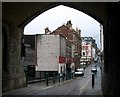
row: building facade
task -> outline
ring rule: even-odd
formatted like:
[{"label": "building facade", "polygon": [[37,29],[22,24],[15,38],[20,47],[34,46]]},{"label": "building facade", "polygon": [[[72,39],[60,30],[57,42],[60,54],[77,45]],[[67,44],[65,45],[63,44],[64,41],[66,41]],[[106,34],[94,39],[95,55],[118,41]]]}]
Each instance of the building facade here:
[{"label": "building facade", "polygon": [[95,40],[91,37],[82,37],[82,49],[81,54],[82,52],[81,63],[85,62],[83,63],[87,65],[90,64],[93,60],[94,62],[94,60],[97,56],[97,44],[95,44]]},{"label": "building facade", "polygon": [[71,44],[64,36],[60,35],[43,34],[37,34],[36,37],[36,54],[37,52],[36,56],[37,60],[36,58],[36,78],[44,78],[47,72],[50,75],[48,76],[53,76],[53,74],[54,72],[57,76],[58,72],[62,77],[63,74],[68,75],[70,72],[71,74],[71,68],[74,68],[72,64],[72,48]]},{"label": "building facade", "polygon": [[26,75],[27,80],[31,80],[35,78],[35,66],[36,60],[35,53],[36,55],[35,48],[35,35],[24,35],[24,42],[23,40],[24,46],[24,50],[23,50],[25,54],[23,58],[22,56],[22,62],[24,69],[24,71]]},{"label": "building facade", "polygon": [[81,30],[77,28],[76,29],[75,31],[72,27],[72,24],[70,20],[68,21],[67,21],[66,25],[64,24],[61,26],[57,28],[57,29],[50,33],[51,34],[56,34],[54,35],[59,34],[61,34],[62,35],[72,43],[73,43],[74,47],[73,52],[74,52],[74,56],[73,56],[76,69],[77,68],[81,67],[80,66],[81,51],[82,48],[81,43]]}]

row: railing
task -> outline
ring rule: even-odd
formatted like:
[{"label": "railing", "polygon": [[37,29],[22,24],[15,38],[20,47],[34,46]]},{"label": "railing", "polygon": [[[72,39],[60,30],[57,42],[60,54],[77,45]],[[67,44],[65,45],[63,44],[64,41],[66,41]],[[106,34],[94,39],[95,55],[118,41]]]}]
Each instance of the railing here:
[{"label": "railing", "polygon": [[46,73],[46,75],[44,79],[37,80],[27,81],[27,85],[28,84],[36,82],[43,82],[44,81],[47,87],[48,85],[49,87],[49,83],[53,83],[54,84],[64,82],[66,80],[70,80],[74,78],[74,73],[68,73],[67,75],[63,74],[62,75],[61,77],[59,73],[58,73],[57,77],[54,72],[53,75],[53,77],[49,77],[49,73]]}]

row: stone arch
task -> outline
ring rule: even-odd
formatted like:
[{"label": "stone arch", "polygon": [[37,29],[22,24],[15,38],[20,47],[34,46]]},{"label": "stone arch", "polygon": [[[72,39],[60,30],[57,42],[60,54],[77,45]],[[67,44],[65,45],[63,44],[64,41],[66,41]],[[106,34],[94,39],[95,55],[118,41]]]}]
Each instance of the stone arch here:
[{"label": "stone arch", "polygon": [[[78,10],[83,12],[87,14],[95,19],[101,23],[104,23],[104,18],[106,11],[104,10],[106,3],[84,3],[76,2],[78,3],[66,2],[45,2],[47,3],[35,2],[31,3],[23,2],[4,2],[2,6],[3,14],[3,23],[6,22],[4,23],[8,24],[9,30],[8,36],[9,40],[8,39],[9,43],[8,45],[10,45],[9,50],[8,59],[10,60],[9,65],[9,72],[11,72],[6,75],[10,77],[11,78],[6,78],[6,81],[3,82],[3,84],[7,84],[6,87],[6,89],[2,91],[7,91],[13,89],[25,86],[25,76],[23,72],[23,69],[21,65],[21,42],[23,30],[25,25],[29,23],[29,22],[40,14],[54,7],[61,5],[67,6]],[[104,12],[100,11],[100,14],[97,13],[97,11],[102,9],[103,11]],[[98,8],[96,11],[94,8],[94,7]],[[100,6],[99,8],[96,6]],[[13,76],[14,73],[14,78]],[[12,83],[14,84],[9,84]]]},{"label": "stone arch", "polygon": [[[103,25],[104,29],[104,33],[105,45],[104,43],[105,51],[104,49],[105,57],[105,66],[106,70],[107,71],[103,72],[102,81],[102,89],[104,94],[111,94],[109,95],[119,94],[120,82],[119,76],[120,76],[119,68],[120,66],[117,64],[120,64],[119,57],[119,46],[116,44],[120,41],[115,38],[119,36],[119,25],[120,15],[118,14],[119,12],[119,5],[120,3],[103,3],[91,2],[87,3],[83,2],[43,2],[45,3],[39,2],[29,2],[31,3],[23,2],[19,2],[21,3],[15,2],[17,3],[11,2],[5,2],[3,3],[2,4],[2,23],[5,23],[9,25],[9,29],[10,29],[8,34],[9,44],[8,44],[10,49],[9,54],[8,56],[10,60],[9,64],[10,66],[9,71],[10,69],[10,74],[8,74],[9,78],[5,79],[2,84],[5,84],[6,86],[4,91],[6,91],[21,87],[25,85],[25,81],[23,71],[21,65],[21,57],[20,53],[21,53],[20,49],[21,43],[20,45],[21,39],[21,34],[23,33],[23,29],[26,24],[28,23],[34,18],[45,11],[49,9],[59,5],[63,5],[74,8],[83,12],[89,15],[95,19]],[[16,72],[17,68],[19,72]],[[5,76],[7,75],[3,75],[3,77]],[[13,67],[15,66],[16,68]],[[13,68],[13,72],[12,70]],[[13,74],[14,72],[14,76]]]},{"label": "stone arch", "polygon": [[[93,9],[97,7],[98,6],[100,6],[103,10],[104,8],[106,4],[107,3],[103,3],[103,7],[102,5],[101,7],[102,3],[101,4],[97,3],[81,3],[77,4],[77,5],[76,7],[76,3],[72,3],[66,2],[68,3],[64,2],[59,2],[57,3],[51,3],[47,5],[49,6],[44,6],[46,7],[42,8],[42,10],[38,10],[32,14],[18,26],[21,28],[22,28],[26,25],[32,20],[38,16],[39,15],[52,8],[56,7],[60,5],[63,5],[74,9],[82,12],[86,14],[91,17],[97,21],[101,24],[102,24],[103,26],[104,22],[103,18],[105,14],[106,13],[102,13],[100,14],[104,14],[103,17],[101,17],[96,15],[96,11],[94,12],[93,12],[90,10],[89,9],[90,6],[92,10]],[[90,5],[89,6],[89,7],[86,6]],[[104,11],[106,11],[105,9]]]}]

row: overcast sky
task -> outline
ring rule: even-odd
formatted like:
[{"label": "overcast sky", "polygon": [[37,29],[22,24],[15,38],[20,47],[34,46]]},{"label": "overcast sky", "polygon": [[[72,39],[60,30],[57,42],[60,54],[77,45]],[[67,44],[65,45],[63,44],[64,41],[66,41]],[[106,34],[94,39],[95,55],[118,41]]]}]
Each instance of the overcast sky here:
[{"label": "overcast sky", "polygon": [[44,34],[44,29],[47,27],[49,27],[50,30],[53,31],[55,30],[62,25],[67,23],[67,21],[71,20],[71,21],[73,25],[73,29],[76,29],[77,26],[81,31],[81,36],[84,37],[89,37],[89,36],[94,38],[95,39],[98,46],[100,49],[99,44],[100,44],[99,42],[100,38],[99,40],[100,30],[100,23],[95,20],[91,17],[87,15],[82,12],[72,8],[60,5],[60,6],[55,7],[41,14],[29,23],[29,24],[25,26],[24,30],[24,34]]}]

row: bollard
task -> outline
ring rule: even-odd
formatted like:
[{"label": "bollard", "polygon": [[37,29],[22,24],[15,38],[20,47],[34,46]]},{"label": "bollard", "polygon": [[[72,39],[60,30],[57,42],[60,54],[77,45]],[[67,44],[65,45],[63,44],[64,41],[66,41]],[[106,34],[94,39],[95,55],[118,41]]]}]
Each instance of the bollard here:
[{"label": "bollard", "polygon": [[60,73],[58,73],[58,80],[60,84]]},{"label": "bollard", "polygon": [[71,71],[69,74],[69,79],[73,78],[71,76]]},{"label": "bollard", "polygon": [[73,73],[71,73],[71,79],[73,79]]},{"label": "bollard", "polygon": [[53,84],[55,84],[55,73],[53,73]]},{"label": "bollard", "polygon": [[26,87],[29,85],[27,84],[28,82],[28,77],[26,75]]},{"label": "bollard", "polygon": [[94,89],[94,81],[95,81],[94,77],[94,73],[92,73],[92,86]]},{"label": "bollard", "polygon": [[68,73],[66,73],[66,80],[68,80]]},{"label": "bollard", "polygon": [[70,79],[72,79],[72,73],[70,73]]},{"label": "bollard", "polygon": [[62,74],[62,78],[64,82],[64,74]]},{"label": "bollard", "polygon": [[46,86],[48,86],[48,73],[46,73]]}]

